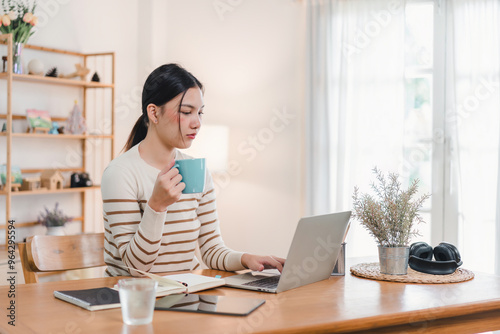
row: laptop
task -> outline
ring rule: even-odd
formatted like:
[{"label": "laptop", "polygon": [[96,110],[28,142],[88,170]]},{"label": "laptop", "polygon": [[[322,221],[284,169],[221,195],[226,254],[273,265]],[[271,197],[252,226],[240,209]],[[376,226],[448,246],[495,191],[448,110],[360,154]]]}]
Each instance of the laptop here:
[{"label": "laptop", "polygon": [[264,275],[257,272],[252,272],[231,276],[224,278],[226,282],[225,286],[250,290],[274,293],[282,292],[329,278],[334,268],[346,231],[350,217],[351,211],[300,218],[281,275]]}]

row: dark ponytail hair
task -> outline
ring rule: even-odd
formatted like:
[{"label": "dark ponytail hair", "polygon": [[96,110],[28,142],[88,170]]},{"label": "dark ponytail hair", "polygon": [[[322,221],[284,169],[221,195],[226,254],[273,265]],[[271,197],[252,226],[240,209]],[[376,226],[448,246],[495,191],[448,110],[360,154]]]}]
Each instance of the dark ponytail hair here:
[{"label": "dark ponytail hair", "polygon": [[142,93],[142,113],[136,122],[127,140],[124,150],[127,151],[145,138],[148,130],[149,119],[147,113],[147,107],[150,103],[160,107],[164,105],[171,100],[180,94],[185,93],[189,88],[197,87],[203,90],[203,85],[189,72],[177,64],[165,64],[155,69],[148,77],[144,85]]}]

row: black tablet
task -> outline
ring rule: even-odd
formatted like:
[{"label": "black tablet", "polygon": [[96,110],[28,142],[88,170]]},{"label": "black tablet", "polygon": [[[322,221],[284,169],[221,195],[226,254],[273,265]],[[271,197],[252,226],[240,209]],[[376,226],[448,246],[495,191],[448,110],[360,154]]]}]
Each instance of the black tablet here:
[{"label": "black tablet", "polygon": [[249,314],[260,306],[265,303],[265,300],[261,299],[221,296],[193,294],[174,294],[158,299],[155,304],[155,310],[164,310],[190,312],[215,314],[228,315],[244,316]]}]

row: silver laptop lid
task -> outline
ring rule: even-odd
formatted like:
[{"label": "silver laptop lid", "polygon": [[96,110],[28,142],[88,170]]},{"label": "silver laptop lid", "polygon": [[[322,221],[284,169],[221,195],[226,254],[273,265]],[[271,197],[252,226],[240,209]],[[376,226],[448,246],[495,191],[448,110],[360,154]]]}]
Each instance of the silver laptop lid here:
[{"label": "silver laptop lid", "polygon": [[300,219],[287,256],[286,260],[276,292],[281,292],[325,279],[330,277],[336,262],[347,226],[351,215],[351,211],[308,217]]}]

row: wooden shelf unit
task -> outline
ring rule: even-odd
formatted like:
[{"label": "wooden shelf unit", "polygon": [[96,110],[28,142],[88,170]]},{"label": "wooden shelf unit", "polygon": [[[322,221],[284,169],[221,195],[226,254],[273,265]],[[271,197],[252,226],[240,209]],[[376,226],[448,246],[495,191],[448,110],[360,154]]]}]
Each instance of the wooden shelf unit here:
[{"label": "wooden shelf unit", "polygon": [[[68,134],[61,134],[57,135],[42,133],[12,133],[12,137],[38,138],[57,139],[65,138],[68,139],[89,139],[93,138],[98,139],[113,139],[114,135],[100,135],[84,134],[80,135]],[[5,133],[0,133],[0,136],[8,136],[7,133],[3,132]]]},{"label": "wooden shelf unit", "polygon": [[[13,191],[11,192],[11,196],[20,196],[35,195],[46,194],[69,193],[74,193],[83,192],[89,190],[101,189],[100,188],[100,186],[96,185],[95,186],[87,187],[66,188],[60,189],[56,189],[52,190],[46,189],[28,190],[20,191]],[[6,195],[8,191],[2,190],[1,189],[0,194],[1,195]]]},{"label": "wooden shelf unit", "polygon": [[[83,81],[76,79],[69,79],[53,77],[48,77],[35,75],[19,74],[12,74],[12,81],[20,81],[38,83],[56,85],[74,86],[78,87],[87,88],[114,88],[114,84],[107,84],[96,82],[91,82]],[[0,75],[0,79],[8,79],[8,73],[1,72]]]},{"label": "wooden shelf unit", "polygon": [[[80,57],[85,67],[89,57],[111,57],[111,83],[92,82],[73,79],[22,74],[16,74],[12,72],[13,65],[12,61],[13,57],[12,50],[13,41],[12,34],[1,34],[0,43],[7,46],[7,72],[0,73],[0,80],[7,81],[7,112],[0,115],[0,119],[6,119],[6,132],[1,132],[0,137],[6,137],[6,175],[7,179],[3,189],[0,193],[0,198],[5,197],[6,208],[5,223],[0,223],[0,230],[5,230],[5,243],[8,244],[8,236],[7,232],[8,222],[11,218],[11,206],[13,197],[36,196],[42,196],[48,194],[80,193],[82,211],[80,216],[72,219],[81,222],[82,233],[84,231],[85,217],[85,192],[94,191],[101,188],[97,185],[91,187],[69,188],[50,190],[45,189],[28,191],[12,191],[11,186],[12,149],[13,139],[19,138],[51,140],[56,139],[73,139],[81,141],[82,151],[82,167],[58,169],[63,172],[69,172],[73,171],[84,172],[87,161],[86,154],[87,140],[96,139],[105,139],[110,141],[111,149],[111,159],[115,156],[114,147],[114,130],[115,70],[115,52],[95,53],[82,53],[25,44],[24,48],[47,52]],[[87,115],[86,101],[88,89],[111,89],[110,101],[111,129],[109,134],[83,134],[79,135],[71,134],[19,133],[12,133],[13,120],[26,120],[26,115],[13,115],[12,109],[13,91],[13,83],[18,81],[46,85],[61,85],[83,90],[82,113],[85,119]],[[24,227],[37,226],[38,222],[19,222],[15,221],[14,227]],[[22,174],[40,173],[43,169],[21,169]],[[63,122],[68,119],[64,117],[51,117],[53,121]]]}]

